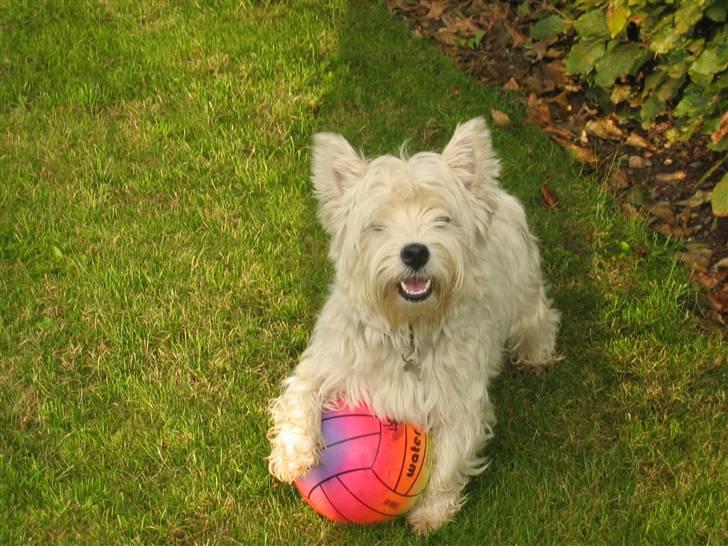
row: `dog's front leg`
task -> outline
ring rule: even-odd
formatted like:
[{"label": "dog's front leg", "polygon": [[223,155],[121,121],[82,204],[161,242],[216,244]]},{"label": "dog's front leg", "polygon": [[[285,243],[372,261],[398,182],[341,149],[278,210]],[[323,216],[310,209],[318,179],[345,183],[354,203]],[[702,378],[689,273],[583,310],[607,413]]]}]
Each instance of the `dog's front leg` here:
[{"label": "dog's front leg", "polygon": [[270,409],[273,423],[268,433],[268,437],[271,444],[271,453],[268,460],[270,473],[281,481],[290,483],[301,477],[313,466],[317,463],[321,439],[320,424],[322,402],[318,383],[308,372],[306,364],[302,361],[295,373],[285,381],[283,393],[272,402]]},{"label": "dog's front leg", "polygon": [[434,444],[434,464],[431,478],[423,497],[409,514],[407,519],[413,531],[418,534],[423,535],[438,528],[453,518],[464,502],[462,492],[470,476],[480,474],[486,467],[485,459],[477,455],[488,440],[493,436],[492,430],[495,425],[495,417],[492,405],[486,400],[482,405],[478,404],[478,410],[460,412],[459,417],[435,428],[431,433]]}]

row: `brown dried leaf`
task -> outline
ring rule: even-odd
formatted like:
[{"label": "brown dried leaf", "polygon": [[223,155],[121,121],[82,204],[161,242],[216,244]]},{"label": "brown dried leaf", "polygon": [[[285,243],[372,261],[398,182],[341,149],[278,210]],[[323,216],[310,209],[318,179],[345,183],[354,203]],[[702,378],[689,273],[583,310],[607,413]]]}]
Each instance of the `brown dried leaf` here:
[{"label": "brown dried leaf", "polygon": [[539,102],[540,102],[538,97],[537,94],[532,92],[533,93],[530,93],[528,97],[527,102],[529,109],[535,109]]},{"label": "brown dried leaf", "polygon": [[506,29],[510,36],[513,44],[513,48],[520,48],[528,41],[528,37],[517,30],[513,28],[509,25],[506,25]]},{"label": "brown dried leaf", "polygon": [[[536,105],[530,109],[530,111],[527,120],[528,121],[534,124],[543,126],[547,125],[551,125],[552,121],[550,109],[547,104],[540,101],[537,101]],[[531,101],[529,96],[529,98],[529,104]]]},{"label": "brown dried leaf", "polygon": [[644,161],[642,157],[635,155],[633,155],[628,158],[628,164],[629,168],[634,169],[640,169],[644,167]]},{"label": "brown dried leaf", "polygon": [[647,139],[636,133],[630,133],[626,140],[626,144],[634,147],[641,148],[649,148],[652,146]]},{"label": "brown dried leaf", "polygon": [[689,198],[678,203],[679,205],[686,206],[692,208],[697,208],[701,206],[710,202],[712,195],[712,191],[706,190],[699,190],[693,195]]},{"label": "brown dried leaf", "polygon": [[545,102],[557,104],[559,106],[564,110],[568,112],[572,110],[571,104],[569,103],[567,91],[563,91],[557,95],[552,97],[548,97],[544,99]]},{"label": "brown dried leaf", "polygon": [[520,87],[517,81],[512,77],[503,85],[503,89],[509,91],[516,91],[520,89]]},{"label": "brown dried leaf", "polygon": [[491,109],[491,114],[493,122],[496,126],[503,127],[507,127],[513,124],[509,116],[505,113],[495,109]]},{"label": "brown dried leaf", "polygon": [[616,168],[611,171],[609,180],[609,184],[611,188],[618,189],[624,189],[629,187],[629,179],[626,173],[623,169]]},{"label": "brown dried leaf", "polygon": [[591,149],[582,147],[572,143],[564,143],[560,143],[569,151],[573,154],[577,161],[584,164],[596,164],[598,161],[597,157]]},{"label": "brown dried leaf", "polygon": [[414,2],[411,0],[390,0],[388,3],[390,8],[399,10],[404,13],[407,13],[417,11],[420,7],[420,2]]},{"label": "brown dried leaf", "polygon": [[606,140],[619,140],[623,137],[623,133],[613,118],[609,117],[606,117],[601,119],[588,121],[586,125],[586,131],[590,134]]},{"label": "brown dried leaf", "polygon": [[544,77],[551,81],[555,86],[560,87],[566,82],[568,78],[566,74],[564,65],[562,61],[554,61],[549,63],[544,64],[542,68],[544,75]]},{"label": "brown dried leaf", "polygon": [[565,128],[558,126],[551,125],[543,127],[543,131],[554,136],[557,140],[566,142],[570,142],[573,138],[573,134]]},{"label": "brown dried leaf", "polygon": [[564,53],[563,51],[555,48],[548,48],[545,54],[545,58],[552,59],[559,59],[563,57]]},{"label": "brown dried leaf", "polygon": [[444,45],[452,46],[458,44],[454,33],[447,28],[440,28],[435,34],[434,36],[437,41]]},{"label": "brown dried leaf", "polygon": [[673,224],[675,223],[675,216],[673,212],[672,208],[669,203],[665,201],[662,201],[650,206],[646,209],[648,213],[656,218],[668,223]]},{"label": "brown dried leaf", "polygon": [[709,290],[713,288],[718,284],[719,280],[715,275],[707,273],[700,272],[696,272],[694,275],[695,280],[703,287]]},{"label": "brown dried leaf", "polygon": [[713,144],[718,144],[725,136],[728,132],[728,110],[722,116],[718,127],[711,135],[711,140]]},{"label": "brown dried leaf", "polygon": [[655,229],[665,235],[672,236],[679,238],[684,238],[688,237],[693,234],[694,229],[676,226],[665,223],[661,223],[657,225],[656,224]]},{"label": "brown dried leaf", "polygon": [[470,18],[464,17],[456,20],[447,25],[447,31],[453,34],[461,34],[467,37],[471,37],[482,31],[481,27],[476,24]]},{"label": "brown dried leaf", "polygon": [[558,209],[558,202],[555,196],[551,190],[544,184],[541,188],[541,194],[545,202],[548,207],[554,209]]},{"label": "brown dried leaf", "polygon": [[728,312],[728,295],[721,293],[714,294],[707,294],[707,300],[716,311],[720,313]]},{"label": "brown dried leaf", "polygon": [[446,10],[449,4],[449,0],[434,0],[430,2],[430,6],[428,11],[425,17],[429,19],[436,19],[440,17]]},{"label": "brown dried leaf", "polygon": [[694,272],[706,272],[712,253],[711,249],[705,248],[696,248],[692,250],[688,250],[680,255],[679,259],[689,267]]},{"label": "brown dried leaf", "polygon": [[687,173],[684,171],[676,171],[669,173],[660,173],[655,176],[655,180],[658,182],[663,183],[673,184],[685,180],[687,177]]}]

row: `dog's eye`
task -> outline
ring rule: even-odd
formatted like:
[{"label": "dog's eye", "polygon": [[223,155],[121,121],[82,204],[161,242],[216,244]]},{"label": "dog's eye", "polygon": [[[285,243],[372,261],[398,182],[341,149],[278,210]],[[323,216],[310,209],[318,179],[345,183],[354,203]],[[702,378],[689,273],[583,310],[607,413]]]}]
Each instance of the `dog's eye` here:
[{"label": "dog's eye", "polygon": [[435,219],[436,223],[441,224],[448,224],[451,222],[451,218],[448,216],[442,216]]},{"label": "dog's eye", "polygon": [[376,232],[380,232],[384,230],[384,226],[379,224],[370,224],[367,226],[367,230]]}]

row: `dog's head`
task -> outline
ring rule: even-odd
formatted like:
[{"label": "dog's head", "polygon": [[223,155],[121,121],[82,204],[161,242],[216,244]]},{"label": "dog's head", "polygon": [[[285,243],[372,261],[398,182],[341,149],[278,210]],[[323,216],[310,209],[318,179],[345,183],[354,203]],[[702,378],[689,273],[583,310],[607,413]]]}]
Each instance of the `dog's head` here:
[{"label": "dog's head", "polygon": [[492,149],[489,132],[483,118],[476,118],[458,126],[442,154],[423,152],[409,158],[386,155],[369,161],[359,155],[342,136],[328,133],[317,134],[314,139],[312,176],[319,207],[319,219],[331,236],[330,256],[336,267],[337,282],[343,286],[353,300],[385,315],[391,326],[420,318],[433,319],[442,314],[449,303],[465,294],[473,281],[472,271],[479,257],[475,255],[478,238],[485,236],[492,215],[493,194],[500,168]]}]

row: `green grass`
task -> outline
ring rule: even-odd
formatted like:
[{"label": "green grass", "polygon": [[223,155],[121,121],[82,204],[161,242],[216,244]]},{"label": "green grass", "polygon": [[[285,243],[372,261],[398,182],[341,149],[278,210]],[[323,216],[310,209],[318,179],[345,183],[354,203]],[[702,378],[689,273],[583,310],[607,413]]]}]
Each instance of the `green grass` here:
[{"label": "green grass", "polygon": [[[417,543],[401,521],[374,528],[339,527],[317,518],[290,487],[274,483],[266,472],[266,405],[301,353],[332,274],[307,177],[310,137],[316,130],[338,130],[370,154],[393,151],[407,138],[411,150],[443,146],[456,122],[497,108],[512,115],[514,127],[494,130],[495,145],[504,160],[503,184],[523,200],[542,243],[546,271],[564,318],[559,348],[566,358],[546,376],[532,377],[508,367],[494,388],[500,426],[487,451],[492,466],[468,487],[470,499],[456,521],[423,542],[431,544],[717,544],[728,540],[725,519],[728,489],[725,342],[699,334],[691,311],[697,298],[683,271],[672,263],[673,245],[653,236],[642,222],[625,220],[597,180],[581,176],[562,151],[523,119],[525,114],[509,95],[483,88],[456,69],[431,45],[415,40],[378,4],[331,2],[3,2],[0,9],[0,543],[72,544],[87,543],[332,544]],[[559,211],[544,208],[538,193],[544,182],[559,196]]]}]

